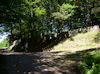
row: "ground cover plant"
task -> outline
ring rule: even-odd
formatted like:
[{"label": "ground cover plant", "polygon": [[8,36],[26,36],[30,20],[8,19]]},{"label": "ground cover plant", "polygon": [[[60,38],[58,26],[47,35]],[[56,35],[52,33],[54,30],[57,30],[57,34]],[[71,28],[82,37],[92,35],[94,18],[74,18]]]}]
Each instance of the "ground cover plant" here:
[{"label": "ground cover plant", "polygon": [[81,68],[82,72],[80,73],[85,74],[100,74],[100,51],[98,52],[92,52],[92,54],[91,54],[86,57],[85,58],[82,63],[81,66]]}]

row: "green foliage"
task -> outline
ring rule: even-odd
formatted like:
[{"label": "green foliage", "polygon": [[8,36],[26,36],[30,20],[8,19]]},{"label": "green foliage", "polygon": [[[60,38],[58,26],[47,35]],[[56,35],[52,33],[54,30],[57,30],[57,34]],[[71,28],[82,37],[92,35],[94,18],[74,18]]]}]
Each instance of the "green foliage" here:
[{"label": "green foliage", "polygon": [[58,7],[60,7],[60,11],[58,12],[56,12],[52,13],[52,16],[56,19],[65,20],[69,18],[70,16],[74,15],[75,11],[74,9],[78,7],[77,6],[66,3],[67,4],[62,4],[62,5]]},{"label": "green foliage", "polygon": [[98,33],[94,39],[94,41],[98,43],[99,41],[100,43],[100,32],[98,32]]},{"label": "green foliage", "polygon": [[39,9],[41,8],[34,8],[33,12],[34,11],[35,12],[35,16],[40,17],[44,15],[46,15],[46,10],[43,8]]},{"label": "green foliage", "polygon": [[56,12],[52,13],[52,15],[55,19],[62,20],[67,19],[67,17],[59,12]]},{"label": "green foliage", "polygon": [[2,33],[3,32],[0,28],[0,33]]},{"label": "green foliage", "polygon": [[82,74],[100,74],[100,51],[98,52],[96,52],[96,53],[92,55],[88,55],[84,60],[81,66]]},{"label": "green foliage", "polygon": [[[71,28],[79,27],[83,26],[83,21],[81,20],[85,19],[85,21],[89,19],[89,17],[87,18],[86,19],[87,11],[85,10],[88,10],[89,15],[91,10],[89,10],[93,3],[93,0],[83,1],[85,0],[80,1],[74,0],[0,0],[0,26],[6,28],[5,29],[5,31],[9,32],[13,35],[18,35],[19,37],[17,38],[21,38],[24,35],[26,39],[29,39],[31,36],[31,39],[34,38],[32,39],[36,38],[36,39],[38,43],[38,39],[35,37],[34,36],[39,36],[43,37],[45,33],[49,35],[50,34],[55,33],[53,29],[56,28],[55,31],[59,32],[56,34],[58,34],[64,30],[67,26]],[[93,15],[96,12],[100,13],[99,12],[96,8],[96,11],[92,10]],[[86,14],[81,16],[79,14],[83,12],[86,12]],[[33,42],[29,42],[31,43],[30,46],[32,43],[34,44],[36,44]],[[96,15],[96,18],[100,16]],[[30,40],[30,41],[34,41],[34,40]],[[90,19],[89,23],[91,21]],[[77,19],[76,21],[74,20]],[[84,5],[85,3],[85,7]],[[75,15],[75,19],[74,17]],[[86,5],[87,4],[89,5]],[[2,23],[2,26],[1,25]]]},{"label": "green foliage", "polygon": [[92,8],[91,13],[92,14],[96,14],[100,12],[100,7],[94,7],[96,8]]},{"label": "green foliage", "polygon": [[[73,5],[66,3],[68,4],[63,4],[60,8],[60,12],[63,12],[61,13],[65,12],[66,15],[71,14],[73,15],[75,12],[74,8],[78,7],[74,5]],[[71,13],[68,13],[69,12]]]},{"label": "green foliage", "polygon": [[3,40],[0,44],[0,48],[8,47],[8,40]]}]

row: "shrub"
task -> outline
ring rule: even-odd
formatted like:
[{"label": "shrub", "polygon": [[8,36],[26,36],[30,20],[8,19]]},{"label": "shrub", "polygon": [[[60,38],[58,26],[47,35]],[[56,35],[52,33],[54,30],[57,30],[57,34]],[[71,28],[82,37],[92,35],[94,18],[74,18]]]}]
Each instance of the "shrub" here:
[{"label": "shrub", "polygon": [[81,65],[82,74],[100,74],[100,52],[96,52],[94,55],[90,55],[86,57],[83,61]]}]

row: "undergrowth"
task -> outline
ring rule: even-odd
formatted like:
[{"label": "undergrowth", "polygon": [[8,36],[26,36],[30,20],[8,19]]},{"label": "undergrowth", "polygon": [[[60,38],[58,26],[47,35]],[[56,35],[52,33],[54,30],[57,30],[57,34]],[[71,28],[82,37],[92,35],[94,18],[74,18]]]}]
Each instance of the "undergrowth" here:
[{"label": "undergrowth", "polygon": [[84,59],[81,65],[81,68],[82,72],[80,73],[85,74],[100,74],[100,51],[98,52],[94,53],[96,54],[89,55]]}]

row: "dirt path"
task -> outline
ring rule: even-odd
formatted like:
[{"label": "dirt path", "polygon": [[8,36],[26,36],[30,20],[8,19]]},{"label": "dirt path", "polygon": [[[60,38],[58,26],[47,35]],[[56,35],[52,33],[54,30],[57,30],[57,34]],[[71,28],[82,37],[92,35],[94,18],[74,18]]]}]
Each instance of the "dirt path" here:
[{"label": "dirt path", "polygon": [[42,52],[40,53],[4,53],[0,55],[0,69],[1,67],[0,72],[1,70],[0,74],[80,74],[78,67],[79,62],[80,64],[80,59],[76,60],[75,58],[71,57],[70,58],[72,59],[69,59],[69,57],[65,57],[71,53],[65,52]]},{"label": "dirt path", "polygon": [[0,74],[81,74],[79,67],[79,65],[85,56],[87,56],[87,51],[91,51],[98,50],[100,51],[100,48],[94,48],[90,50],[90,49],[84,51],[72,52],[74,53],[70,52],[45,52],[29,53],[24,53],[4,52],[6,53],[1,52],[0,55]]}]

